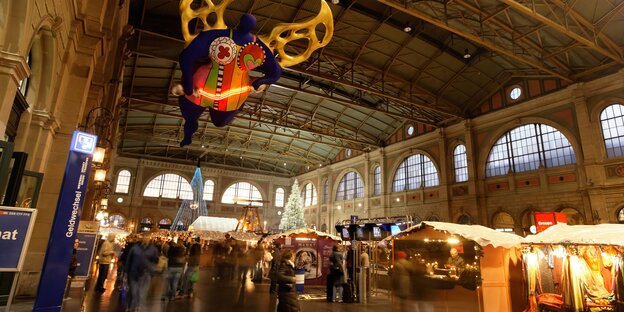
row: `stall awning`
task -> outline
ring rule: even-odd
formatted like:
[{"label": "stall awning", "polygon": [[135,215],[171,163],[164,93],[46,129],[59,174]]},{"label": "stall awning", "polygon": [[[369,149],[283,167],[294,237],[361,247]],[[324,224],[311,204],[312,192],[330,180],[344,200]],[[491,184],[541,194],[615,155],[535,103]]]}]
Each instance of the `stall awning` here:
[{"label": "stall awning", "polygon": [[[421,229],[425,226],[430,226],[436,230],[448,232],[450,234],[459,236],[474,241],[479,245],[483,247],[491,244],[494,247],[505,247],[503,248],[519,247],[522,242],[522,237],[511,233],[500,232],[490,228],[479,225],[467,225],[451,223],[426,221],[411,227],[393,236],[395,237],[399,237]],[[391,236],[385,239],[392,239],[392,236]]]},{"label": "stall awning", "polygon": [[327,233],[318,231],[308,228],[302,228],[304,229],[299,229],[287,231],[285,232],[272,235],[266,237],[264,241],[271,241],[277,239],[291,236],[301,234],[314,234],[320,237],[326,238],[338,241],[341,241],[341,238],[337,236]]},{"label": "stall awning", "polygon": [[238,220],[234,218],[212,217],[204,216],[200,216],[190,225],[194,231],[208,231],[223,232],[227,232],[235,230]]},{"label": "stall awning", "polygon": [[523,244],[567,244],[590,245],[609,245],[624,246],[624,224],[609,224],[587,225],[575,225],[557,224],[550,227],[542,232],[535,235],[530,235],[523,239]]}]

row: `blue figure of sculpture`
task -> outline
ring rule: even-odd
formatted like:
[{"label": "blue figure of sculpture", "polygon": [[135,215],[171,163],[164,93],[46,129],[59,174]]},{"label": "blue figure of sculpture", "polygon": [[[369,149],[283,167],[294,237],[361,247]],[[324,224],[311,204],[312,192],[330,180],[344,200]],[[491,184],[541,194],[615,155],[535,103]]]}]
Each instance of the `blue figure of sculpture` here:
[{"label": "blue figure of sculpture", "polygon": [[[193,135],[198,127],[198,120],[207,108],[213,124],[218,127],[224,127],[232,122],[237,113],[241,111],[247,98],[252,91],[262,91],[266,85],[274,84],[282,75],[282,67],[297,64],[308,58],[313,51],[327,44],[333,33],[333,18],[327,4],[321,0],[321,10],[318,16],[305,22],[293,24],[281,24],[276,26],[269,37],[258,38],[252,32],[256,25],[256,18],[249,14],[243,14],[236,29],[224,28],[223,13],[230,1],[223,1],[218,7],[208,0],[204,0],[207,5],[203,10],[194,10],[190,8],[191,0],[182,0],[180,6],[184,36],[187,44],[179,57],[182,74],[182,83],[173,87],[172,93],[178,96],[180,109],[185,122],[183,139],[180,143],[180,147],[191,144]],[[205,22],[205,14],[216,13],[219,26],[191,35],[188,29],[188,20],[192,18],[203,18],[204,26],[208,26]],[[301,55],[291,56],[284,51],[284,47],[289,41],[303,39],[309,40],[308,48]],[[326,29],[323,39],[319,42],[316,37],[315,28],[319,24],[324,24]],[[249,72],[257,68],[265,75],[255,79],[250,78]],[[273,50],[280,54],[280,62],[276,59]]]}]

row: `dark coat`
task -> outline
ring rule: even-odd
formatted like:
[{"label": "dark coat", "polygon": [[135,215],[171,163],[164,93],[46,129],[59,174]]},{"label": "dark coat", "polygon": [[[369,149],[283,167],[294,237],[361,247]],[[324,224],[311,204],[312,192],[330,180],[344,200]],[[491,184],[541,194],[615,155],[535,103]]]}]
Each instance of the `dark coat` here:
[{"label": "dark coat", "polygon": [[126,262],[125,268],[129,278],[134,280],[138,280],[142,275],[151,273],[153,267],[158,261],[158,251],[156,247],[152,245],[144,245],[137,242],[130,250],[127,257]]},{"label": "dark coat", "polygon": [[281,261],[277,274],[278,288],[278,301],[277,312],[299,312],[300,310],[296,289],[295,274],[295,268],[287,261]]}]

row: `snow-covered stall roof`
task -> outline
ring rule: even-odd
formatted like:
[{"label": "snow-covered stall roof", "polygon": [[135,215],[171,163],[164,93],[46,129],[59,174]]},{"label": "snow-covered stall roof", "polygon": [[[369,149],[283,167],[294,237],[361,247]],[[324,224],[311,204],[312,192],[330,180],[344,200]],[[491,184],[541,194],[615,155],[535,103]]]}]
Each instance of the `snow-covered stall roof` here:
[{"label": "snow-covered stall roof", "polygon": [[523,244],[568,244],[591,245],[611,245],[624,246],[624,224],[609,224],[587,225],[576,225],[556,224],[537,234],[528,236],[523,239]]},{"label": "snow-covered stall roof", "polygon": [[206,216],[200,216],[190,225],[193,229],[193,231],[206,231],[227,232],[235,230],[238,220],[234,218],[212,217]]},{"label": "snow-covered stall roof", "polygon": [[496,247],[505,247],[503,248],[520,247],[523,238],[515,234],[502,232],[486,227],[479,225],[467,225],[451,223],[426,221],[411,227],[393,236],[390,236],[385,239],[390,239],[400,237],[421,229],[425,226],[430,226],[437,230],[447,232],[450,234],[460,236],[466,239],[472,240],[482,247],[489,245]]},{"label": "snow-covered stall roof", "polygon": [[299,234],[315,234],[320,237],[328,238],[334,240],[340,241],[341,239],[340,237],[327,233],[318,231],[308,228],[302,228],[304,229],[300,229],[292,230],[268,236],[265,239],[265,241],[270,241],[281,238]]},{"label": "snow-covered stall roof", "polygon": [[234,239],[244,241],[257,241],[261,238],[259,235],[249,232],[236,232],[232,231],[228,232],[212,231],[192,231],[198,234],[202,238],[207,240],[220,241],[225,240],[225,235],[228,234]]},{"label": "snow-covered stall roof", "polygon": [[131,234],[127,231],[116,227],[100,227],[99,230],[99,234],[103,237],[105,237],[109,235],[109,234],[113,234],[118,237],[125,237]]}]

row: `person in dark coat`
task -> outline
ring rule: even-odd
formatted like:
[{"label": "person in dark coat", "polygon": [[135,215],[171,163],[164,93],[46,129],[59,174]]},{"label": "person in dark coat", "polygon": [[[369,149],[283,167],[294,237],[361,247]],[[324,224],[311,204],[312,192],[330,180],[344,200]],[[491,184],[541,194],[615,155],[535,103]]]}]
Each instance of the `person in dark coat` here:
[{"label": "person in dark coat", "polygon": [[269,277],[271,281],[270,288],[270,293],[272,294],[276,294],[277,292],[277,275],[281,262],[281,246],[277,243],[275,243],[274,246],[272,256],[271,264],[269,273]]},{"label": "person in dark coat", "polygon": [[294,254],[292,250],[288,250],[283,253],[281,262],[277,273],[278,289],[278,299],[277,312],[299,312],[300,308],[297,296],[295,275]]},{"label": "person in dark coat", "polygon": [[143,236],[141,244],[135,244],[129,251],[127,256],[125,268],[128,279],[130,295],[129,311],[138,311],[139,307],[144,300],[146,296],[147,289],[149,288],[152,268],[158,261],[159,252],[155,246],[151,244],[148,236]]}]

